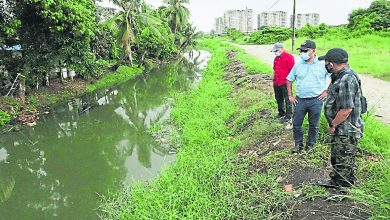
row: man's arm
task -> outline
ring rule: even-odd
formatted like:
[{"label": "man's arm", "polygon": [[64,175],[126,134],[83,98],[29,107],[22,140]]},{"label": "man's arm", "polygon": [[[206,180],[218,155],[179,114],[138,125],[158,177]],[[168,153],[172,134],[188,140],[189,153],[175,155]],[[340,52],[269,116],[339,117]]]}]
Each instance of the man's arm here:
[{"label": "man's arm", "polygon": [[298,102],[294,96],[293,97],[292,90],[292,82],[288,80],[287,79],[287,84],[286,82],[287,88],[289,101],[294,105],[296,105]]},{"label": "man's arm", "polygon": [[337,112],[336,116],[331,123],[331,125],[328,129],[328,131],[330,134],[334,134],[337,126],[344,122],[349,116],[352,111],[352,108],[348,108],[346,109],[341,109]]}]

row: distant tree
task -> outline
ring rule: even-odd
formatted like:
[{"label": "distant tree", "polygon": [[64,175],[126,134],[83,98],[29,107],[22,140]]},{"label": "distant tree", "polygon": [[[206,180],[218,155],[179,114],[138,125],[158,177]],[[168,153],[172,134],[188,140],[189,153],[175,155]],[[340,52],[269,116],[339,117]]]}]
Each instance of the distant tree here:
[{"label": "distant tree", "polygon": [[235,40],[245,35],[243,34],[245,33],[243,33],[238,30],[234,28],[229,28],[227,31],[227,36],[234,41]]},{"label": "distant tree", "polygon": [[390,1],[386,0],[374,0],[368,9],[356,9],[350,14],[348,19],[349,23],[348,27],[354,31],[359,32],[363,34],[368,33],[375,31],[385,31],[389,29],[390,25]]},{"label": "distant tree", "polygon": [[265,27],[251,34],[249,42],[260,44],[272,44],[276,42],[282,42],[290,38],[291,36],[291,29],[287,28],[275,27]]},{"label": "distant tree", "polygon": [[169,25],[173,34],[176,35],[177,32],[181,32],[187,27],[190,14],[189,10],[188,9],[184,4],[188,4],[190,0],[163,0],[163,2],[168,5],[165,9],[168,20]]},{"label": "distant tree", "polygon": [[135,49],[139,57],[143,56],[138,49],[139,49],[140,36],[143,28],[150,27],[150,31],[156,35],[161,37],[161,33],[159,31],[158,26],[161,25],[161,20],[153,15],[149,10],[148,6],[141,0],[114,0],[114,2],[122,8],[122,11],[115,17],[115,21],[119,30],[118,36],[118,40],[124,53],[123,54],[127,57],[126,59],[133,65],[133,55],[132,46],[135,46]]}]

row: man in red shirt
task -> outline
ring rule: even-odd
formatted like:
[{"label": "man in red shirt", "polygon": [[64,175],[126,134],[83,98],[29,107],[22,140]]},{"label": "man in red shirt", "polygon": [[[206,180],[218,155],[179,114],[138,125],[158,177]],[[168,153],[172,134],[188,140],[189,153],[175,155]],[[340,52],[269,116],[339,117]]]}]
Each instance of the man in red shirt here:
[{"label": "man in red shirt", "polygon": [[278,106],[278,118],[287,121],[291,120],[292,114],[292,105],[289,100],[288,95],[286,83],[286,79],[289,73],[293,67],[295,63],[293,55],[285,51],[282,43],[275,43],[271,52],[274,52],[276,57],[275,56],[273,68],[274,72],[273,84],[275,96]]}]

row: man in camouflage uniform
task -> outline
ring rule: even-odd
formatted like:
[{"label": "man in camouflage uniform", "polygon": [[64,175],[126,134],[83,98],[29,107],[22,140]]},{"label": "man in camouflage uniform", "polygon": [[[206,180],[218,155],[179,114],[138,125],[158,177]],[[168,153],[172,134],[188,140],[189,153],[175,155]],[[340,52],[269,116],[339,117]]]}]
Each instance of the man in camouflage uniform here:
[{"label": "man in camouflage uniform", "polygon": [[362,137],[363,133],[362,106],[361,101],[362,93],[360,80],[348,64],[348,55],[346,51],[340,48],[333,48],[327,52],[325,56],[319,57],[319,60],[325,60],[326,70],[332,74],[332,79],[331,84],[328,90],[328,96],[324,106],[324,113],[329,124],[328,131],[332,136],[330,144],[331,148],[331,162],[333,169],[330,175],[331,179],[326,181],[319,181],[319,185],[327,187],[348,187],[353,185],[355,181],[354,171],[355,157],[358,139]]}]

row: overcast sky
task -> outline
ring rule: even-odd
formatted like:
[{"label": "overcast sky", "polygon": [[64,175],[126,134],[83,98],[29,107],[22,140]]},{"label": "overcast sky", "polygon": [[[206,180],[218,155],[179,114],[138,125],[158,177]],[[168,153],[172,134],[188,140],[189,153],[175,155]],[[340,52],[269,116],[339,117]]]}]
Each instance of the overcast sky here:
[{"label": "overcast sky", "polygon": [[[216,17],[221,17],[225,11],[229,10],[244,9],[247,7],[254,10],[254,19],[257,20],[257,14],[267,10],[276,2],[278,2],[269,11],[286,11],[289,17],[292,13],[293,5],[293,0],[215,0],[190,0],[190,4],[188,6],[192,15],[191,18],[192,23],[198,28],[198,30],[209,32],[213,27]],[[311,12],[320,14],[320,23],[325,23],[331,25],[345,24],[348,23],[348,14],[352,12],[353,9],[370,7],[369,6],[372,0],[296,0],[296,13],[309,13]],[[162,5],[162,0],[144,0],[148,3],[156,7]]]}]

